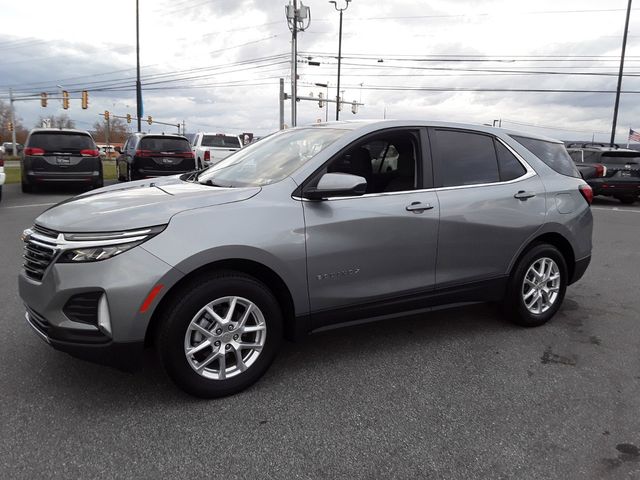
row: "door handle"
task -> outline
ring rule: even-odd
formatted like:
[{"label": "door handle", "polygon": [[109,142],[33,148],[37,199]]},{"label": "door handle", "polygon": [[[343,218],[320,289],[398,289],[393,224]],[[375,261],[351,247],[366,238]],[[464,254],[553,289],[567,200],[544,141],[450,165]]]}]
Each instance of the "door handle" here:
[{"label": "door handle", "polygon": [[414,211],[418,213],[420,213],[425,210],[429,210],[434,208],[432,204],[420,202],[413,202],[405,207],[407,211]]},{"label": "door handle", "polygon": [[521,190],[522,191],[520,191],[514,195],[514,198],[524,201],[537,195],[533,192],[529,192]]}]

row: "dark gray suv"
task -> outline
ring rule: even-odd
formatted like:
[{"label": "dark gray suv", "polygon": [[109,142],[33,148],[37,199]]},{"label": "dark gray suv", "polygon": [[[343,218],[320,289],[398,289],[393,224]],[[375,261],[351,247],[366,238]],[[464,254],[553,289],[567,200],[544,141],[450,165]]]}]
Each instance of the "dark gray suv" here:
[{"label": "dark gray suv", "polygon": [[25,264],[18,280],[28,323],[51,346],[76,356],[125,368],[134,367],[145,345],[154,345],[171,379],[188,392],[205,398],[235,393],[256,381],[271,364],[283,337],[293,339],[334,325],[424,311],[437,304],[484,301],[501,302],[507,318],[528,328],[546,323],[560,308],[567,286],[581,278],[591,260],[591,188],[581,179],[563,144],[551,139],[487,127],[447,123],[386,121],[382,122],[336,122],[281,131],[247,147],[206,171],[107,187],[57,205],[38,217],[33,228],[24,231]]}]

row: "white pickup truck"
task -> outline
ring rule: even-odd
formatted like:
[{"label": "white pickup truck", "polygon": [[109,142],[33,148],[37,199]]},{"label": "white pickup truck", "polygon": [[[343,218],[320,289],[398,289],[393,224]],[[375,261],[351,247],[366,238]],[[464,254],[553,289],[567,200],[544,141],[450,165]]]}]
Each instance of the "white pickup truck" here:
[{"label": "white pickup truck", "polygon": [[192,148],[198,167],[201,168],[216,164],[236,151],[242,148],[242,142],[240,136],[218,133],[201,133],[194,134],[192,142]]}]

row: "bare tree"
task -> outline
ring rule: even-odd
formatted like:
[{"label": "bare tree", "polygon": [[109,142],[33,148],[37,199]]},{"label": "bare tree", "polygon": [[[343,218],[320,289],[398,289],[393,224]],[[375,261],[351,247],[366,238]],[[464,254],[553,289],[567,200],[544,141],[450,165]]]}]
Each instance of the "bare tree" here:
[{"label": "bare tree", "polygon": [[[130,132],[130,127],[124,120],[116,118],[111,118],[110,120],[109,139],[110,143],[124,143]],[[106,121],[98,121],[94,123],[92,132],[93,137],[96,142],[105,142],[106,125]]]},{"label": "bare tree", "polygon": [[75,128],[75,123],[68,115],[63,113],[57,116],[54,115],[50,117],[42,117],[41,115],[34,128],[39,128],[43,126],[43,121],[48,118],[49,124],[51,128]]}]

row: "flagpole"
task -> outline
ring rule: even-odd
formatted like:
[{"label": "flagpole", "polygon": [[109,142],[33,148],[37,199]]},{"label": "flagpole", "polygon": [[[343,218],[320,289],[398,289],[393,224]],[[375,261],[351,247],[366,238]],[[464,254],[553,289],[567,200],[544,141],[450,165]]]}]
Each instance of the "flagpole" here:
[{"label": "flagpole", "polygon": [[633,130],[631,129],[629,130],[629,134],[628,136],[626,148],[629,149],[630,144],[630,140]]}]

